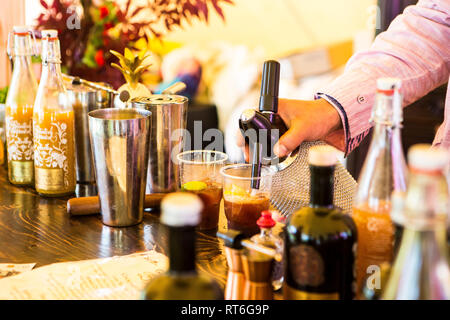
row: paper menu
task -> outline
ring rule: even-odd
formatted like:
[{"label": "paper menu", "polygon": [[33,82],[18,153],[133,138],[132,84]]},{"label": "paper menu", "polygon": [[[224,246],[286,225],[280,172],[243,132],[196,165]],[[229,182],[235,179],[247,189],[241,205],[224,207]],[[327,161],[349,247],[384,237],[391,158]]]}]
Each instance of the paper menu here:
[{"label": "paper menu", "polygon": [[22,264],[1,263],[0,264],[0,279],[18,274],[28,271],[32,270],[34,268],[35,264],[36,263]]},{"label": "paper menu", "polygon": [[149,280],[167,270],[168,258],[164,255],[153,250],[146,252],[138,253],[125,256],[119,256],[108,258],[71,262],[57,263],[41,267],[34,270],[6,278],[0,280],[0,299],[21,299],[44,300],[79,299],[83,300],[94,299],[112,299],[129,300],[140,299],[142,289]]}]

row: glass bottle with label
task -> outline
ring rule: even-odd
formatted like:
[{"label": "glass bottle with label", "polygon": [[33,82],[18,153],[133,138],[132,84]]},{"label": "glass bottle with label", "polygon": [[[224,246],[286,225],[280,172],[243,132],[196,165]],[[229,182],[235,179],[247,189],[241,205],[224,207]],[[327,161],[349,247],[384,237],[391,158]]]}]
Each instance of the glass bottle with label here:
[{"label": "glass bottle with label", "polygon": [[285,269],[283,293],[285,299],[310,300],[320,300],[353,299],[355,293],[354,282],[354,260],[356,239],[356,227],[351,217],[333,205],[334,191],[334,173],[336,161],[336,150],[329,146],[314,146],[309,151],[309,161],[311,177],[310,190],[310,205],[293,213],[285,229],[285,247],[284,251],[285,261]]},{"label": "glass bottle with label", "polygon": [[[283,240],[279,236],[275,235],[272,231],[276,224],[275,220],[272,217],[271,211],[267,210],[261,213],[261,217],[257,220],[257,224],[260,229],[260,233],[251,237],[251,240],[254,242],[270,248],[274,249],[282,255],[283,249]],[[272,286],[275,291],[281,289],[283,281],[283,274],[284,270],[283,265],[283,261],[276,261],[273,263],[272,276]]]},{"label": "glass bottle with label", "polygon": [[168,245],[169,267],[168,272],[155,278],[148,283],[143,292],[143,298],[147,300],[223,300],[223,292],[218,284],[213,280],[203,275],[197,273],[195,265],[195,243],[196,233],[195,228],[200,223],[203,204],[200,198],[195,194],[183,192],[168,194],[161,203],[161,223],[168,229]]},{"label": "glass bottle with label", "polygon": [[445,150],[421,144],[413,146],[409,151],[408,156],[410,171],[410,180],[406,196],[404,210],[405,221],[403,234],[399,250],[382,295],[382,299],[417,300],[450,300],[450,272],[448,258],[448,249],[446,238],[448,215],[448,185],[444,174],[449,162],[449,153]]},{"label": "glass bottle with label", "polygon": [[72,105],[68,102],[61,72],[61,59],[59,42],[56,30],[43,30],[42,35],[42,73],[34,107],[33,119],[34,141],[35,173],[35,188],[38,193],[45,196],[61,196],[72,194],[75,190],[76,183],[75,172],[74,115]]},{"label": "glass bottle with label", "polygon": [[33,150],[33,107],[36,96],[37,88],[37,82],[32,69],[31,58],[34,53],[33,50],[31,34],[27,27],[13,27],[13,39],[9,43],[9,52],[13,60],[13,72],[6,102],[5,114],[6,130],[8,169],[8,176],[11,183],[18,185],[26,185],[33,186],[34,181]]},{"label": "glass bottle with label", "polygon": [[401,233],[402,217],[399,210],[391,210],[391,196],[393,191],[400,192],[406,190],[406,181],[407,175],[406,164],[403,154],[401,139],[402,107],[402,100],[399,90],[401,86],[401,80],[390,78],[380,78],[377,83],[377,92],[375,105],[372,112],[371,120],[374,124],[373,135],[369,150],[360,175],[352,216],[356,224],[358,233],[358,246],[356,264],[357,292],[360,293],[364,285],[364,280],[369,275],[368,270],[375,266],[379,267],[384,262],[391,263],[393,258],[395,234]]}]

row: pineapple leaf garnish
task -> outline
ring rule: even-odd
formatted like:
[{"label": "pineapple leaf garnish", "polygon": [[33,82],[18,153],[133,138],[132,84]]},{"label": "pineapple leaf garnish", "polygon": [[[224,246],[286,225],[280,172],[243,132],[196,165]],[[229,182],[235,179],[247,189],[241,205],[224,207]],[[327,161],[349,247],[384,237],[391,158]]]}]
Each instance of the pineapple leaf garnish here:
[{"label": "pineapple leaf garnish", "polygon": [[126,48],[123,55],[116,51],[110,50],[111,54],[112,54],[118,58],[120,66],[116,63],[112,63],[111,66],[119,70],[123,75],[128,84],[133,86],[137,84],[141,76],[152,64],[144,64],[144,62],[150,55],[150,53],[143,51],[138,54],[134,54],[130,49]]}]

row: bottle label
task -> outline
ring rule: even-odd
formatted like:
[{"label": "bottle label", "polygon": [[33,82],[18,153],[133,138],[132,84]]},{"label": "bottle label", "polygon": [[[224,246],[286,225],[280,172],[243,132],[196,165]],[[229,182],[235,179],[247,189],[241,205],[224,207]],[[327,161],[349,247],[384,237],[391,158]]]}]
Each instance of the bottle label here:
[{"label": "bottle label", "polygon": [[290,271],[291,271],[293,280],[300,286],[311,286],[316,287],[322,285],[325,279],[324,274],[324,263],[320,253],[311,246],[302,244],[289,248],[290,262]]},{"label": "bottle label", "polygon": [[36,189],[51,191],[60,191],[64,186],[64,171],[61,169],[36,168],[35,171]]},{"label": "bottle label", "polygon": [[10,172],[11,174],[11,180],[16,183],[30,183],[33,181],[34,175],[34,162],[32,161],[16,161],[12,160],[9,165],[11,166]]},{"label": "bottle label", "polygon": [[33,136],[32,119],[29,119],[29,121],[19,121],[15,119],[11,116],[7,116],[5,120],[6,120],[6,129],[7,142],[8,154],[8,161],[22,161],[20,160],[33,161]]},{"label": "bottle label", "polygon": [[332,293],[319,293],[307,292],[295,289],[286,284],[285,284],[283,288],[283,296],[285,300],[338,300],[339,298],[339,293],[336,292]]},{"label": "bottle label", "polygon": [[[36,169],[36,187],[46,190],[55,191],[59,188],[64,188],[70,186],[69,175],[69,171],[75,168],[69,168],[69,156],[68,151],[70,139],[68,135],[68,124],[64,121],[52,121],[51,123],[43,124],[34,123],[34,129],[35,163]],[[53,170],[46,170],[48,169],[55,169]]]}]

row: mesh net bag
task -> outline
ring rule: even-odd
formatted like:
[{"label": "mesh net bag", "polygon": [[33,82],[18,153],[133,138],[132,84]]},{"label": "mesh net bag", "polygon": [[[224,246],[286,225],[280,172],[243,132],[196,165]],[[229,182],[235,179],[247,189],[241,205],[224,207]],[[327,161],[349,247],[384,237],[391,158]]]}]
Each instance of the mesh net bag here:
[{"label": "mesh net bag", "polygon": [[[289,166],[275,173],[272,179],[271,202],[272,206],[279,211],[283,216],[288,216],[295,211],[300,208],[308,205],[310,200],[310,174],[308,160],[308,154],[310,147],[318,145],[325,145],[325,143],[320,141],[314,142],[305,142],[300,146],[295,159]],[[335,168],[334,187],[334,204],[346,213],[350,213],[352,208],[354,198],[357,186],[356,182],[340,161],[338,161]]]}]

